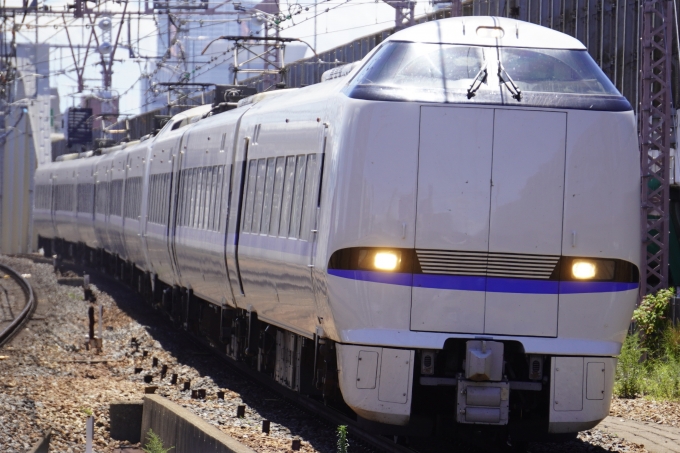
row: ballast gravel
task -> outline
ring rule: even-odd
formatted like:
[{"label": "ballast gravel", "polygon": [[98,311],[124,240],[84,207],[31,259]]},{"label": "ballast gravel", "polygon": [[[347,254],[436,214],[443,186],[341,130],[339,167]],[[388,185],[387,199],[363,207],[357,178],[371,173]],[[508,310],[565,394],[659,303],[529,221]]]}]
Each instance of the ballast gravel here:
[{"label": "ballast gravel", "polygon": [[[57,282],[77,283],[79,275],[71,271],[55,274],[52,265],[40,262],[40,258],[29,259],[0,256],[0,262],[31,276],[29,280],[38,296],[39,306],[25,329],[0,351],[0,453],[23,453],[46,432],[52,431],[51,453],[81,453],[85,451],[86,419],[91,412],[95,419],[94,452],[111,453],[128,444],[110,439],[108,408],[112,401],[143,399],[145,386],[158,386],[157,393],[183,406],[257,452],[289,452],[293,438],[301,440],[301,452],[336,452],[336,428],[288,403],[275,393],[236,374],[221,360],[174,328],[135,294],[113,280],[93,275],[91,287],[96,297],[95,307],[103,306],[103,351],[99,354],[87,348],[89,303],[84,301],[82,287]],[[595,429],[581,433],[576,441],[564,444],[530,444],[529,452],[647,452],[644,448]],[[454,451],[473,452],[480,450],[468,444],[451,445]],[[205,389],[206,399],[191,399],[191,390]],[[262,420],[271,420],[270,434],[261,433]],[[239,405],[246,405],[245,417],[237,419],[236,414]],[[351,445],[350,452],[371,451],[359,444]],[[177,384],[171,384],[172,374],[178,374]],[[224,392],[224,399],[217,399],[218,390]],[[182,390],[189,380],[190,390]]]},{"label": "ballast gravel", "polygon": [[680,427],[680,401],[657,401],[650,399],[641,397],[633,399],[624,399],[616,398],[612,401],[612,405],[610,411],[610,415],[636,421],[667,425],[675,427]]}]

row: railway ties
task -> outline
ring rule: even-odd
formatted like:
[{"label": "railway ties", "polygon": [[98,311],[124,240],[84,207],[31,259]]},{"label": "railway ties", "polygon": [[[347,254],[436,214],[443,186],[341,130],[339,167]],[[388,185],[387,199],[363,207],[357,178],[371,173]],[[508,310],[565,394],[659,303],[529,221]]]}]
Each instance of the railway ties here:
[{"label": "railway ties", "polygon": [[21,327],[28,318],[35,305],[35,297],[30,283],[20,274],[13,269],[4,265],[0,265],[0,346],[6,343]]}]

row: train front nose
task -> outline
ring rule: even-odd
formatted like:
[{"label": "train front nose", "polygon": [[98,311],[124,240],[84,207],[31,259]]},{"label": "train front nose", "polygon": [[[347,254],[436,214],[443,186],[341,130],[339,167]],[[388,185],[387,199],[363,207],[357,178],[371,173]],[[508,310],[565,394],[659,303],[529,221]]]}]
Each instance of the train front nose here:
[{"label": "train front nose", "polygon": [[557,337],[558,297],[558,281],[550,278],[561,255],[567,113],[496,108],[464,108],[424,106],[421,110],[416,231],[415,246],[420,268],[413,281],[411,330],[423,331],[542,336]]}]

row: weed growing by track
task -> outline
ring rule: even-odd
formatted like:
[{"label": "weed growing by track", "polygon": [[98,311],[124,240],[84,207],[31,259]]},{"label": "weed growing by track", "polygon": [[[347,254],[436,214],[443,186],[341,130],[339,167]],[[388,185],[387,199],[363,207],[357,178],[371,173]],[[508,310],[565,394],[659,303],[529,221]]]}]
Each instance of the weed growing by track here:
[{"label": "weed growing by track", "polygon": [[618,362],[614,392],[616,396],[623,398],[633,398],[643,396],[661,400],[680,400],[680,326],[673,326],[665,316],[670,300],[674,293],[673,289],[659,291],[654,295],[646,296],[640,306],[636,309],[633,317],[637,325],[637,331],[625,339]]},{"label": "weed growing by track", "polygon": [[149,453],[167,453],[175,447],[164,448],[162,439],[155,433],[150,428],[147,433],[147,438],[148,442],[143,449],[144,452]]},{"label": "weed growing by track", "polygon": [[340,425],[337,429],[337,453],[348,453],[349,443],[347,437],[347,425]]}]

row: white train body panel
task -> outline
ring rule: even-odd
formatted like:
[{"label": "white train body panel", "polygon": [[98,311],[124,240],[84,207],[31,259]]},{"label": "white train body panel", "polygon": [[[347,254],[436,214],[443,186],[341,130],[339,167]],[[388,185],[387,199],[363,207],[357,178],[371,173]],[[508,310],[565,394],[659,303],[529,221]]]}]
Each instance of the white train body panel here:
[{"label": "white train body panel", "polygon": [[[216,304],[232,303],[233,298],[228,277],[225,258],[226,224],[226,215],[229,205],[228,199],[233,161],[233,138],[234,128],[230,123],[225,127],[225,118],[211,117],[201,122],[187,132],[184,139],[180,156],[180,176],[178,207],[174,236],[174,244],[178,265],[178,271],[182,286],[192,289],[195,295]],[[209,192],[203,197],[195,195],[204,185],[208,185]],[[237,119],[243,112],[225,113]]]},{"label": "white train body panel", "polygon": [[34,230],[36,235],[47,239],[54,239],[57,235],[54,227],[53,216],[53,193],[52,174],[55,164],[47,164],[40,167],[40,171],[37,171],[34,178],[34,183],[36,188],[36,192],[34,198],[33,216]]},{"label": "white train body panel", "polygon": [[77,182],[77,207],[78,240],[94,250],[99,247],[94,224],[95,194],[95,180],[96,164],[102,158],[98,157],[93,157],[85,160],[79,165],[76,182]]},{"label": "white train body panel", "polygon": [[148,185],[147,164],[149,149],[146,142],[142,142],[125,151],[127,159],[124,192],[123,215],[124,219],[123,230],[124,244],[128,259],[140,269],[146,271],[150,269],[147,257],[147,251],[143,228],[144,222],[143,214],[146,210]]},{"label": "white train body panel", "polygon": [[[157,275],[164,284],[184,288],[208,303],[255,312],[259,320],[310,339],[319,335],[336,343],[339,385],[345,402],[364,419],[395,425],[407,425],[417,405],[415,387],[426,388],[428,376],[470,388],[481,385],[500,390],[514,374],[542,390],[546,429],[555,434],[591,428],[608,413],[616,361],[637,298],[639,255],[639,161],[634,117],[630,106],[607,80],[577,40],[544,28],[504,18],[467,17],[431,22],[395,33],[347,76],[304,88],[257,95],[246,106],[195,121],[210,108],[196,109],[177,116],[154,139],[98,159],[94,167],[97,186],[123,180],[124,193],[133,177],[142,184],[134,197],[123,194],[122,216],[94,214],[97,245]],[[402,81],[381,78],[409,55],[427,55],[429,43],[444,43],[451,52],[441,69],[443,87],[408,85],[408,69]],[[457,354],[473,347],[478,338],[506,347],[508,371],[504,381],[469,379]],[[55,235],[71,242],[93,241],[86,227],[80,235],[67,224],[73,215],[35,207],[41,237],[51,238],[50,215],[55,218]],[[539,80],[529,58],[543,64],[572,63],[573,75]],[[65,162],[40,168],[35,182],[48,187],[77,165]],[[543,360],[545,380],[530,378],[513,368],[536,356]],[[455,373],[439,363],[425,374],[420,361],[429,354],[455,358]],[[512,397],[497,409],[506,416],[495,422],[468,420],[461,423],[507,424],[507,404],[520,400]],[[378,268],[378,253],[394,258],[393,268]],[[142,197],[127,218],[125,204]],[[472,89],[486,67],[486,78]],[[593,274],[576,274],[580,265]],[[457,46],[468,46],[462,58]]]},{"label": "white train body panel", "polygon": [[76,220],[77,206],[76,182],[78,167],[78,161],[65,161],[62,165],[56,166],[52,175],[53,187],[53,215],[56,233],[59,237],[71,242],[78,242],[79,238],[78,229],[78,225]]},{"label": "white train body panel", "polygon": [[95,172],[95,207],[94,222],[97,239],[100,248],[110,253],[114,253],[113,242],[109,234],[108,214],[111,203],[111,176],[113,165],[113,154],[106,154],[96,163]]},{"label": "white train body panel", "polygon": [[[314,257],[316,235],[313,231],[318,217],[318,192],[327,128],[321,120],[326,101],[318,95],[324,87],[310,87],[309,94],[295,92],[280,94],[269,108],[265,102],[254,106],[241,119],[240,134],[251,137],[248,148],[240,235],[238,245],[238,260],[245,301],[240,303],[239,291],[235,291],[238,305],[252,304],[261,318],[311,338],[318,323],[312,276],[313,261],[323,266],[326,260],[324,255]],[[237,156],[236,168],[243,168],[243,156]],[[285,111],[277,107],[286,104]]]},{"label": "white train body panel", "polygon": [[123,230],[123,211],[125,182],[127,173],[127,166],[128,156],[126,151],[123,150],[110,154],[111,164],[109,171],[109,200],[107,224],[109,243],[109,252],[125,260],[127,260]]}]

